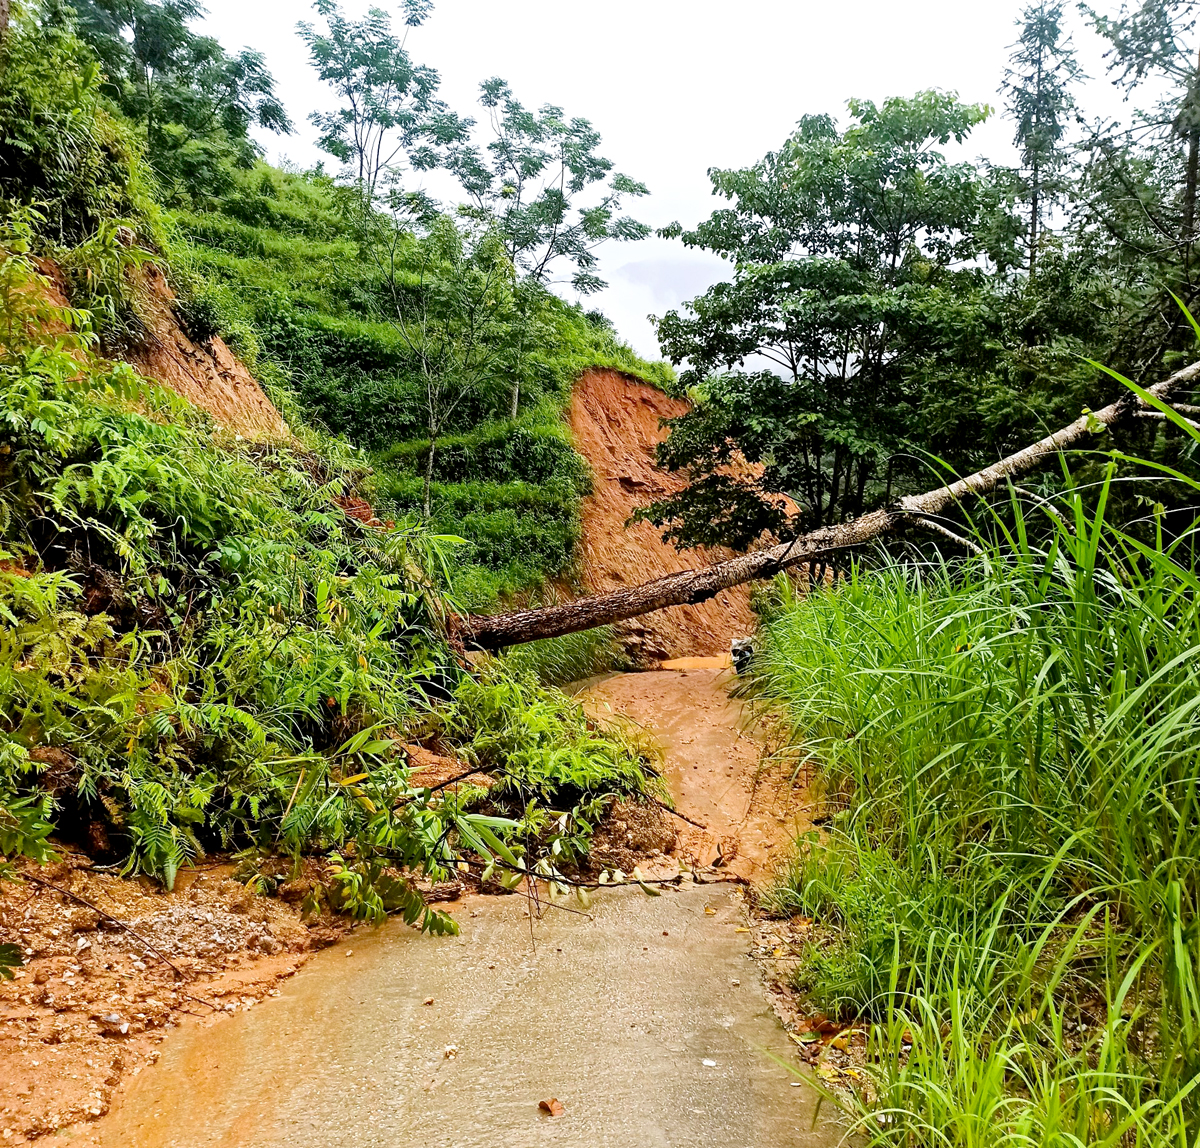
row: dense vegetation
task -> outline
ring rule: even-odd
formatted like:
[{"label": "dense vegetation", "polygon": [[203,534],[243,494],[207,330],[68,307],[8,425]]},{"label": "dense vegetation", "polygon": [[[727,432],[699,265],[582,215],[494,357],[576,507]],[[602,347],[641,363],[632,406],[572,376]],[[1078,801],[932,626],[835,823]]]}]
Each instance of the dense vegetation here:
[{"label": "dense vegetation", "polygon": [[[549,575],[569,574],[586,469],[566,438],[561,413],[574,374],[591,363],[642,367],[604,326],[520,274],[490,227],[430,211],[407,225],[328,175],[277,171],[260,162],[246,132],[251,121],[287,128],[260,57],[233,57],[187,30],[194,4],[18,7],[0,43],[0,845],[4,856],[46,857],[52,833],[171,885],[178,869],[210,849],[244,852],[248,862],[315,851],[331,859],[326,896],[345,910],[374,919],[391,909],[431,930],[454,926],[424,904],[409,876],[443,877],[467,858],[505,882],[581,859],[611,799],[657,791],[643,750],[618,733],[594,729],[573,703],[538,682],[611,653],[601,639],[463,673],[444,639],[444,611],[534,589]],[[288,415],[289,442],[245,442],[119,360],[145,338],[146,264],[164,269],[177,290],[178,319],[197,343],[225,334]],[[493,773],[493,789],[437,792],[412,785],[405,742],[437,746]],[[347,499],[370,499],[388,524],[362,523],[340,509]],[[433,427],[422,415],[441,395],[448,411]],[[388,244],[386,262],[365,256],[372,244]],[[471,355],[486,368],[464,377]],[[483,298],[486,323],[469,314]]]},{"label": "dense vegetation", "polygon": [[[829,1014],[873,1020],[868,1087],[856,1097],[873,1140],[889,1143],[1186,1144],[1195,1138],[1200,966],[1198,935],[1197,756],[1200,739],[1200,590],[1194,573],[1196,532],[1165,542],[1161,505],[1152,510],[1157,542],[1148,546],[1108,520],[1115,464],[1110,462],[1097,491],[1068,491],[1048,503],[1014,494],[1008,512],[978,529],[979,555],[856,566],[838,583],[801,599],[781,585],[764,625],[757,689],[787,713],[797,741],[813,756],[834,818],[827,834],[813,834],[766,903],[777,912],[805,914],[822,925],[795,974],[798,988]],[[1200,433],[1176,415],[1176,426],[1198,442]]]},{"label": "dense vegetation", "polygon": [[[428,519],[433,529],[468,539],[456,589],[467,606],[486,609],[501,595],[535,590],[546,577],[571,577],[578,531],[578,503],[591,483],[587,468],[570,444],[561,414],[576,375],[590,365],[613,366],[653,378],[663,376],[620,344],[598,316],[589,318],[536,285],[526,284],[519,306],[489,333],[486,385],[456,389],[443,399],[449,415],[436,426],[436,447],[431,464],[428,390],[413,352],[411,332],[389,319],[390,268],[361,259],[362,232],[353,221],[354,196],[326,176],[277,171],[262,164],[234,173],[229,193],[171,213],[176,280],[189,289],[183,315],[194,334],[219,333],[271,384],[278,401],[368,451],[377,470],[374,486],[378,512],[392,518],[424,510],[426,475],[430,479]],[[451,255],[438,257],[437,275],[472,262],[460,233],[447,224],[422,244],[412,239],[399,275],[415,283],[435,242],[450,244]],[[519,391],[514,413],[511,392]]]},{"label": "dense vegetation", "polygon": [[[730,261],[731,277],[658,321],[659,338],[698,403],[677,421],[660,458],[689,477],[689,488],[646,512],[683,546],[723,540],[742,547],[769,531],[786,536],[857,515],[932,484],[932,458],[969,474],[1112,398],[1112,384],[1086,361],[1100,361],[1140,382],[1154,381],[1193,354],[1193,334],[1168,292],[1196,307],[1196,101],[1195,4],[1147,0],[1093,23],[1109,43],[1108,60],[1134,107],[1144,89],[1160,103],[1131,113],[1128,124],[1089,124],[1075,97],[1080,77],[1062,3],[1033,3],[1023,17],[1002,93],[1020,158],[1017,166],[946,158],[951,147],[961,154],[991,109],[933,90],[877,103],[851,99],[845,124],[827,115],[806,115],[780,147],[746,169],[709,171],[714,193],[727,202],[694,228],[673,225],[666,232]],[[1193,450],[1171,424],[1144,418],[1119,427],[1121,446],[1187,469]],[[763,466],[757,474],[725,467],[736,452]]]},{"label": "dense vegetation", "polygon": [[[802,597],[785,581],[767,596],[751,693],[790,721],[792,749],[812,763],[831,822],[799,844],[793,864],[764,899],[769,910],[815,921],[794,978],[809,1007],[870,1031],[862,1073],[843,1077],[859,1132],[876,1144],[1194,1145],[1200,1129],[1200,866],[1197,520],[1199,408],[1185,396],[1179,409],[1130,407],[1094,453],[1065,458],[1057,474],[1039,476],[864,554],[833,554]],[[876,103],[850,100],[848,122],[806,115],[781,147],[747,169],[710,171],[714,192],[728,202],[701,224],[667,232],[730,261],[730,277],[658,322],[659,337],[696,401],[660,450],[660,461],[689,477],[687,490],[644,511],[682,546],[803,534],[984,466],[1119,395],[1197,358],[1197,209],[1200,133],[1195,4],[1144,0],[1109,16],[1082,10],[1110,48],[1106,60],[1138,110],[1124,124],[1087,125],[1064,5],[1038,2],[1024,12],[1002,92],[1020,157],[1017,167],[946,159],[990,112],[938,91]],[[729,467],[740,454],[763,468]]]}]

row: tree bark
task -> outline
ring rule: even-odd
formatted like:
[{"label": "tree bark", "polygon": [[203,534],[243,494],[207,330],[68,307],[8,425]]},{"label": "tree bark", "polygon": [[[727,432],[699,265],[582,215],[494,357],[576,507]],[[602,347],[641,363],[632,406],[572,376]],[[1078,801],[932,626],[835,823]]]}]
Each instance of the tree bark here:
[{"label": "tree bark", "polygon": [[[835,552],[873,542],[904,522],[935,518],[965,498],[989,494],[1006,480],[1030,471],[1051,457],[1133,412],[1144,404],[1130,393],[1100,410],[1085,415],[1043,439],[967,477],[843,523],[820,528],[791,541],[702,568],[674,573],[638,586],[586,597],[569,603],[493,616],[471,616],[451,619],[452,637],[471,647],[490,650],[599,627],[671,606],[700,603],[733,586],[772,576],[786,568],[827,558]],[[1200,380],[1199,361],[1148,389],[1157,399],[1164,400],[1177,388]]]},{"label": "tree bark", "polygon": [[3,41],[7,32],[10,18],[10,0],[0,0],[0,41]]},{"label": "tree bark", "polygon": [[1185,172],[1182,239],[1185,245],[1190,244],[1195,235],[1195,224],[1198,184],[1200,177],[1200,121],[1200,78],[1200,55],[1198,57],[1196,70],[1193,74],[1186,105],[1188,151]]},{"label": "tree bark", "polygon": [[428,456],[426,462],[423,489],[423,516],[426,521],[431,517],[431,488],[433,479],[436,444],[436,437],[431,436]]},{"label": "tree bark", "polygon": [[1040,165],[1035,161],[1032,168],[1030,222],[1029,277],[1031,283],[1036,278],[1037,252],[1039,238],[1040,206]]}]

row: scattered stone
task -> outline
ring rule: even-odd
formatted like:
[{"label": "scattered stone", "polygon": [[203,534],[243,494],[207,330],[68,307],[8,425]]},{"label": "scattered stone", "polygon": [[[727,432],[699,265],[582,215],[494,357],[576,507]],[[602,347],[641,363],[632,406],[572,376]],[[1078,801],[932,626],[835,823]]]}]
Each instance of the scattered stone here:
[{"label": "scattered stone", "polygon": [[108,1036],[123,1036],[129,1034],[130,1024],[116,1012],[102,1015],[96,1018],[102,1032]]}]

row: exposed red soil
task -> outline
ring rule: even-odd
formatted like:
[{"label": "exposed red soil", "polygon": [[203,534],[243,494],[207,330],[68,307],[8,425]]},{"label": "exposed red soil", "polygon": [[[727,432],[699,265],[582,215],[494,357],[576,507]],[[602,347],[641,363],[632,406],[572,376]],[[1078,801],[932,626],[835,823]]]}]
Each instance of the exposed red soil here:
[{"label": "exposed red soil", "polygon": [[[582,504],[582,558],[584,587],[590,592],[609,591],[731,557],[732,552],[715,547],[680,552],[662,540],[659,530],[650,523],[625,526],[634,511],[657,499],[677,493],[687,484],[683,477],[663,470],[655,464],[655,447],[667,436],[659,421],[686,413],[688,404],[618,371],[595,368],[584,373],[576,384],[568,415],[576,446],[594,472],[594,491]],[[703,604],[674,607],[622,623],[620,628],[630,654],[641,665],[679,657],[720,655],[729,651],[731,639],[752,634],[756,619],[749,606],[750,590],[745,586],[730,588]]]},{"label": "exposed red soil", "polygon": [[145,344],[124,356],[140,373],[153,378],[212,415],[217,424],[250,440],[278,440],[288,437],[288,426],[249,371],[217,335],[202,344],[194,343],[181,326],[171,305],[174,295],[164,276],[152,263],[145,267],[145,288],[139,304],[139,314],[146,328]]},{"label": "exposed red soil", "polygon": [[[26,962],[11,981],[0,980],[0,1144],[21,1144],[105,1113],[116,1085],[158,1059],[157,1045],[186,1016],[213,1017],[251,1008],[318,949],[341,933],[348,923],[325,918],[309,927],[296,904],[256,895],[228,877],[232,865],[180,872],[175,892],[168,893],[150,883],[95,871],[86,857],[69,855],[55,865],[25,868],[32,881],[0,883],[0,928],[21,947]],[[295,893],[308,886],[300,879]],[[280,896],[291,895],[285,883]]]},{"label": "exposed red soil", "polygon": [[[218,335],[203,343],[194,343],[184,330],[172,305],[175,296],[163,272],[151,262],[137,272],[137,313],[144,326],[143,344],[122,350],[120,357],[143,375],[167,387],[196,406],[209,412],[217,424],[247,439],[274,441],[288,438],[288,426],[244,364],[231,351]],[[66,281],[57,266],[43,259],[38,268],[48,279],[47,297],[57,305],[67,305]]]}]

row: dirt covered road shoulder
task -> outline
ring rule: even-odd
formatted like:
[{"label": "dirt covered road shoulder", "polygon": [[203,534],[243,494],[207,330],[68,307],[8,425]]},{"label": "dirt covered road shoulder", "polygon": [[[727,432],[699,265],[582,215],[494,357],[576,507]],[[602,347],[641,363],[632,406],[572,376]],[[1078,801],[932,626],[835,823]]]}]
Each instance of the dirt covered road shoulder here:
[{"label": "dirt covered road shoulder", "polygon": [[85,856],[70,856],[55,864],[23,869],[26,880],[0,882],[0,937],[19,946],[25,963],[11,980],[0,980],[0,1144],[21,1144],[105,1113],[117,1084],[157,1060],[159,1042],[186,1017],[207,1018],[248,1010],[344,927],[325,919],[306,925],[296,904],[257,895],[229,877],[230,865],[181,873],[175,892],[96,870]]}]

